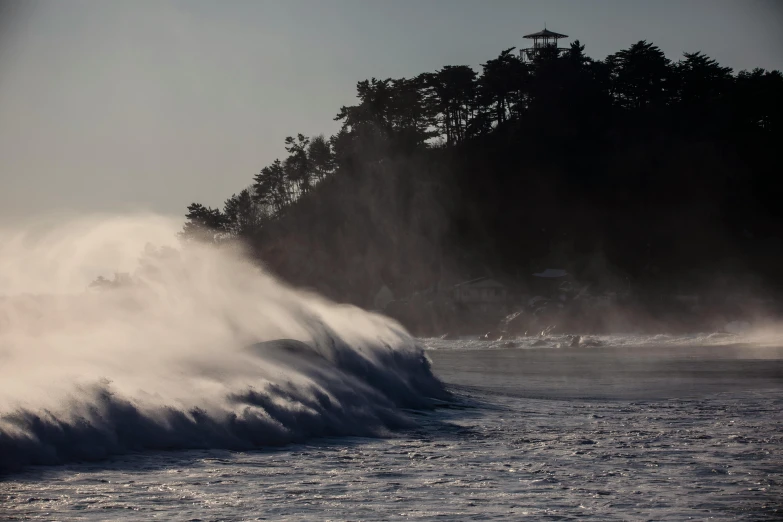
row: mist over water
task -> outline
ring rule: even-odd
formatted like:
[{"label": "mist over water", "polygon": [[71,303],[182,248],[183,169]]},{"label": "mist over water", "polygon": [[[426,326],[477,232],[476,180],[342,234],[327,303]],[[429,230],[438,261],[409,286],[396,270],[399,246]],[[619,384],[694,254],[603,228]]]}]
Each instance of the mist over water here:
[{"label": "mist over water", "polygon": [[[575,344],[573,336],[554,333],[498,341],[413,339],[395,321],[289,288],[249,261],[239,248],[178,243],[179,221],[157,216],[98,216],[0,231],[0,470],[0,515],[28,519],[245,519],[251,514],[288,519],[359,518],[370,520],[498,518],[517,520],[525,516],[645,519],[780,519],[782,371],[779,329],[754,327],[738,335],[722,332],[682,335],[585,335]],[[452,406],[424,416],[409,410],[432,408],[446,398]],[[321,436],[385,436],[389,438],[318,440]],[[284,444],[276,451],[242,451]],[[106,278],[100,286],[89,286],[99,276]],[[33,464],[68,464],[35,469]]]},{"label": "mist over water", "polygon": [[[98,458],[134,450],[180,448],[248,448],[332,435],[378,435],[411,423],[400,408],[426,408],[444,393],[421,349],[398,323],[353,307],[341,306],[287,287],[244,258],[240,249],[176,244],[177,221],[159,216],[97,217],[0,231],[0,472],[32,464],[47,464]],[[115,287],[87,288],[98,275],[111,279],[115,272],[123,274]]]}]

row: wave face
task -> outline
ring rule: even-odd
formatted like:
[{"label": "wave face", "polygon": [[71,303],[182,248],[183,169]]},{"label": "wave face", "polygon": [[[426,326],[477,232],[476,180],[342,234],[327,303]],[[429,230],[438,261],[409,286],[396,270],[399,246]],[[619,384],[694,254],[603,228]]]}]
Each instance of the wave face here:
[{"label": "wave face", "polygon": [[[286,287],[232,249],[190,245],[179,249],[146,247],[146,241],[171,242],[178,225],[176,221],[150,216],[85,219],[20,231],[0,230],[0,472],[14,470],[28,465],[99,459],[129,451],[195,448],[247,449],[304,440],[311,437],[348,435],[379,436],[411,423],[403,408],[429,408],[446,393],[432,373],[424,352],[397,322],[353,307],[336,305],[321,298]],[[130,273],[116,287],[84,290],[98,274],[115,271]]]}]

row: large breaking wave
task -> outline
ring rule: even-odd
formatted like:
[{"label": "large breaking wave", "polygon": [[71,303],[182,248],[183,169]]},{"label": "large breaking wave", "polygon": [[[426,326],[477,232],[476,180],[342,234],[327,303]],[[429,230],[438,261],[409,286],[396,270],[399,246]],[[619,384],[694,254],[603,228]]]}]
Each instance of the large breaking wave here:
[{"label": "large breaking wave", "polygon": [[[144,247],[148,240],[160,245],[172,241],[177,224],[161,217],[84,219],[25,231],[0,231],[0,473],[32,464],[54,464],[147,449],[210,448],[246,449],[332,435],[382,435],[411,422],[403,409],[431,407],[445,392],[433,374],[423,351],[398,323],[353,307],[335,305],[321,298],[286,287],[233,250],[191,245],[180,249]],[[113,270],[130,274],[104,289],[85,289],[97,274]]]}]

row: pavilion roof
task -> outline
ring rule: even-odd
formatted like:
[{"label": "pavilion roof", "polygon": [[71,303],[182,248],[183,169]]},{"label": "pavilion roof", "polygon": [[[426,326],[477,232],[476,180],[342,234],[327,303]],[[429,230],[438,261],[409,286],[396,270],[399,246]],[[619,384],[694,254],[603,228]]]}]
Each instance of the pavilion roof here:
[{"label": "pavilion roof", "polygon": [[557,33],[544,28],[544,30],[534,33],[529,34],[524,36],[524,38],[529,39],[533,39],[541,37],[560,38],[568,38],[568,36],[563,34]]}]

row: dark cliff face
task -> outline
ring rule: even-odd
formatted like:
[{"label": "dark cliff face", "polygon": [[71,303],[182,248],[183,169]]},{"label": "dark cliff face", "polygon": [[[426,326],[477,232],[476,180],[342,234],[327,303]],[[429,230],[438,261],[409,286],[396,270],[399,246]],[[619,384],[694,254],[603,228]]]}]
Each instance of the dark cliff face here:
[{"label": "dark cliff face", "polygon": [[717,299],[740,292],[767,297],[783,290],[783,211],[776,188],[781,165],[778,148],[783,139],[783,75],[776,71],[733,72],[698,52],[672,62],[654,45],[642,41],[601,61],[591,60],[577,41],[567,52],[522,63],[508,50],[482,66],[482,74],[460,65],[406,79],[361,81],[357,85],[358,105],[340,108],[341,131],[331,138],[299,136],[285,140],[289,157],[262,169],[249,189],[227,200],[224,211],[191,205],[185,235],[229,236],[247,241],[258,258],[290,283],[314,289],[332,298],[370,308],[379,289],[386,284],[398,300],[436,286],[443,288],[474,276],[493,275],[517,280],[548,267],[563,268],[592,285],[631,287],[637,306],[653,311],[664,296],[694,292]]},{"label": "dark cliff face", "polygon": [[273,271],[297,285],[313,288],[331,297],[371,308],[374,297],[384,284],[391,288],[395,296],[404,296],[437,283],[450,267],[446,250],[449,231],[449,210],[443,206],[451,201],[450,189],[441,178],[447,172],[441,165],[430,165],[426,152],[417,157],[409,157],[365,164],[357,174],[344,172],[336,175],[291,207],[283,218],[267,228],[258,240],[256,250],[259,256]]},{"label": "dark cliff face", "polygon": [[[367,306],[384,283],[398,296],[488,272],[516,276],[549,266],[563,267],[593,282],[608,278],[628,278],[636,288],[673,291],[710,286],[720,281],[774,287],[782,282],[775,260],[783,260],[779,230],[783,230],[780,212],[766,200],[773,191],[769,167],[776,164],[768,149],[766,162],[754,156],[759,145],[742,146],[725,139],[706,140],[692,137],[624,138],[622,142],[582,156],[580,164],[571,166],[569,144],[534,143],[512,135],[512,142],[538,147],[536,158],[527,158],[512,146],[473,142],[450,151],[424,151],[417,156],[365,165],[357,177],[336,177],[293,206],[259,241],[259,255],[276,271],[294,283],[319,289],[334,297]],[[546,146],[552,151],[548,156],[540,151]]]}]

